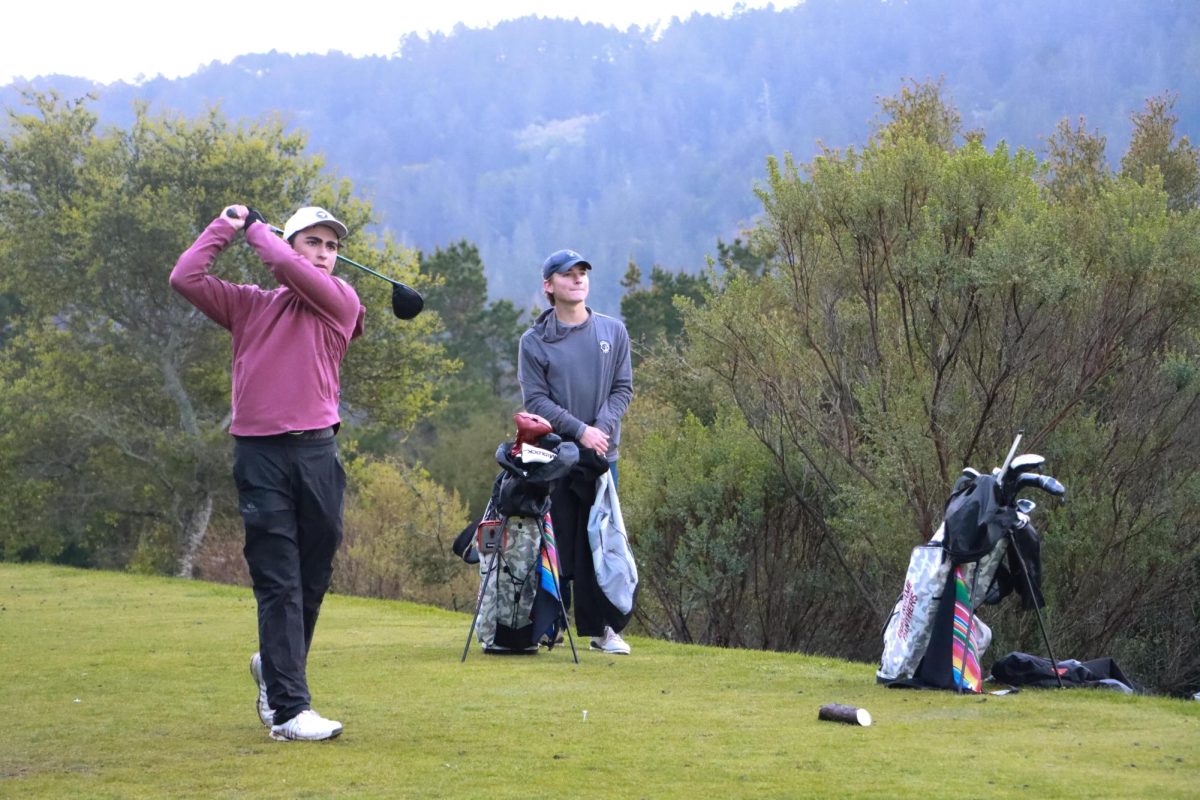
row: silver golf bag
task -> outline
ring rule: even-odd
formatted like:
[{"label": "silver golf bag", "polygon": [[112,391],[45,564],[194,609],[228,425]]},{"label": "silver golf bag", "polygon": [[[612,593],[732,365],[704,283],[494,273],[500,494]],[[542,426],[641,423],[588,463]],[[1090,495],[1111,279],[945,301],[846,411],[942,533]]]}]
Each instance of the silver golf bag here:
[{"label": "silver golf bag", "polygon": [[1035,504],[1015,496],[1020,489],[1033,485],[1059,497],[1066,491],[1054,478],[1035,473],[1045,461],[1032,453],[1013,458],[1020,439],[1019,434],[1002,468],[987,476],[968,468],[955,484],[942,524],[929,542],[913,549],[903,589],[883,630],[883,650],[876,680],[885,684],[949,688],[973,692],[981,691],[982,677],[980,665],[992,633],[976,613],[984,603],[997,603],[1013,590],[1023,598],[1025,607],[1039,609],[1043,602],[1040,591],[1040,539],[1028,519]]}]

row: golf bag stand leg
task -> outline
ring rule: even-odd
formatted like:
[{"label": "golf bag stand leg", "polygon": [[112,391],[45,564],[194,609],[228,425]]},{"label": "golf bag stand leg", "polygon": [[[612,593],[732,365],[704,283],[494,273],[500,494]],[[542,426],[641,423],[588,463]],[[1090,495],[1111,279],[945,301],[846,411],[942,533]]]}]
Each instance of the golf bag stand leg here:
[{"label": "golf bag stand leg", "polygon": [[1025,561],[1018,547],[1010,540],[1011,551],[1015,553],[1024,575],[1030,598],[1033,602],[1038,624],[1059,688],[1065,688],[1060,674],[1057,667],[1057,660],[1054,655],[1041,613],[1036,601],[1032,583]]},{"label": "golf bag stand leg", "polygon": [[567,613],[563,599],[561,585],[557,576],[552,574],[552,578],[558,595],[560,611],[562,615],[563,622],[572,651],[574,662],[578,665],[579,661],[572,632],[570,619]]},{"label": "golf bag stand leg", "polygon": [[471,643],[481,610],[484,599],[486,595],[486,584],[494,572],[498,583],[499,577],[499,572],[500,552],[492,553],[492,566],[484,573],[479,590],[479,597],[476,608],[467,637],[460,663],[464,663],[469,651]]}]

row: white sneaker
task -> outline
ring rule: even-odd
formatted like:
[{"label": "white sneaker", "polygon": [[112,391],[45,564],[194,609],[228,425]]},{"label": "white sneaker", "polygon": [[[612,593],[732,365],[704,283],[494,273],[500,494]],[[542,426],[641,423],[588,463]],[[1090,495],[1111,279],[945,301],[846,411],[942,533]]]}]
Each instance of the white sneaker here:
[{"label": "white sneaker", "polygon": [[258,694],[256,702],[256,711],[263,725],[269,727],[273,725],[274,717],[274,710],[270,707],[267,695],[267,690],[262,671],[261,653],[256,652],[252,657],[250,663],[250,672],[258,688]]},{"label": "white sneaker", "polygon": [[278,725],[272,725],[269,738],[281,741],[294,740],[315,741],[336,738],[344,729],[340,722],[325,719],[316,712],[310,709],[306,709],[285,723]]},{"label": "white sneaker", "polygon": [[604,636],[600,638],[593,638],[590,642],[590,648],[596,650],[611,654],[629,655],[631,651],[629,644],[617,633],[610,626],[605,626],[604,631]]}]

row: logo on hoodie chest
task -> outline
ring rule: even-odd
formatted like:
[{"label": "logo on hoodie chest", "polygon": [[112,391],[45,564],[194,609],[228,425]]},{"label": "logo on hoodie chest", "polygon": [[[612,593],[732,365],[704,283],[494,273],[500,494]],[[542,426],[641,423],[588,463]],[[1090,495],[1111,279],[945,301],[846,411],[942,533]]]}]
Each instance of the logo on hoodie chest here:
[{"label": "logo on hoodie chest", "polygon": [[606,340],[599,340],[599,346],[601,351],[606,354],[610,352],[611,348],[610,342]]}]

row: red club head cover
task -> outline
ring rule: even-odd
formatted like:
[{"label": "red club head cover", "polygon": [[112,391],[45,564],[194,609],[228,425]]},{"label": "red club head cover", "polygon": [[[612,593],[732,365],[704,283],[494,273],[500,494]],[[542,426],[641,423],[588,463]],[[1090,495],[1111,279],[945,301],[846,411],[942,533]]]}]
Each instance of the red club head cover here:
[{"label": "red club head cover", "polygon": [[525,412],[517,412],[512,416],[517,427],[517,437],[513,447],[510,452],[514,456],[518,454],[523,443],[534,445],[545,435],[552,432],[553,428],[547,420],[539,416]]}]

